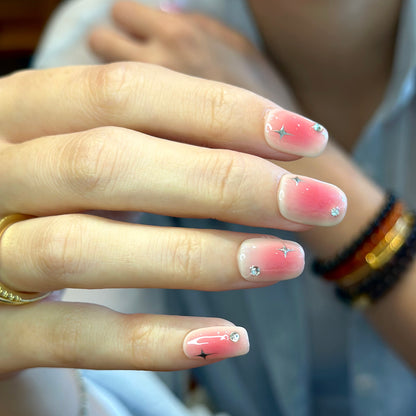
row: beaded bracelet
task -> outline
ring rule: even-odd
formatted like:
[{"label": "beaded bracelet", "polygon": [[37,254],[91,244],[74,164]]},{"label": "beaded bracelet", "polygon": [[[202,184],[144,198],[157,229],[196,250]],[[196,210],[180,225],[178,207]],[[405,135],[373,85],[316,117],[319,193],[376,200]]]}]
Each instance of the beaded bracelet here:
[{"label": "beaded bracelet", "polygon": [[384,205],[375,219],[364,232],[345,250],[329,261],[315,261],[313,265],[314,271],[322,274],[325,279],[333,281],[337,284],[336,293],[343,300],[350,304],[363,307],[375,302],[387,293],[400,279],[407,266],[411,263],[416,247],[416,236],[415,213],[406,212],[403,202],[397,200],[393,194],[389,194]]},{"label": "beaded bracelet", "polygon": [[374,271],[366,278],[351,287],[338,287],[336,290],[337,295],[346,302],[354,306],[365,307],[377,301],[395,286],[400,280],[409,265],[410,265],[416,250],[416,230],[415,213],[408,214],[411,219],[409,226],[409,231],[401,246],[386,265],[380,269]]},{"label": "beaded bracelet", "polygon": [[362,260],[357,267],[350,269],[349,273],[336,280],[337,284],[342,287],[349,287],[371,274],[373,270],[380,269],[386,265],[400,248],[407,238],[410,233],[410,228],[412,220],[409,216],[409,214],[404,214],[403,216],[399,217],[393,225],[385,233],[379,243],[370,250],[361,254]]},{"label": "beaded bracelet", "polygon": [[335,256],[335,258],[325,261],[319,260],[315,260],[312,265],[312,270],[319,275],[324,275],[332,271],[343,263],[352,256],[354,255],[357,250],[374,232],[378,228],[380,224],[392,210],[396,202],[396,198],[391,192],[387,196],[386,201],[376,218],[368,227],[347,249]]},{"label": "beaded bracelet", "polygon": [[323,276],[326,280],[333,280],[338,282],[343,280],[347,280],[345,277],[361,268],[362,268],[371,263],[371,259],[369,259],[369,253],[377,253],[382,250],[388,243],[386,239],[394,230],[396,226],[400,227],[404,210],[404,204],[398,200],[393,206],[387,216],[380,222],[379,226],[375,228],[372,234],[357,248],[355,253],[338,266]]}]

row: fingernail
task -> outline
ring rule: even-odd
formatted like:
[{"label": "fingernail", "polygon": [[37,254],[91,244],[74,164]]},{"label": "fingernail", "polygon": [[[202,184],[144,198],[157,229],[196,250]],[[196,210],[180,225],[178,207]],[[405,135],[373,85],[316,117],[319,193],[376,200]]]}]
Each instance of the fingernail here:
[{"label": "fingernail", "polygon": [[270,110],[266,116],[265,131],[266,140],[271,147],[275,149],[283,152],[301,156],[317,156],[325,149],[328,139],[328,132],[323,126],[311,120],[294,113],[284,110]]},{"label": "fingernail", "polygon": [[194,330],[187,335],[183,344],[183,349],[186,356],[191,359],[200,360],[217,360],[246,354],[249,350],[249,341],[247,332],[243,327],[223,326],[211,327]]},{"label": "fingernail", "polygon": [[347,207],[347,200],[345,194],[337,187],[333,185],[307,177],[290,174],[286,174],[281,178],[278,191],[278,203],[281,214],[287,219],[291,221],[309,225],[331,226],[340,222],[345,215]]},{"label": "fingernail", "polygon": [[185,5],[185,0],[161,0],[159,3],[159,9],[163,11],[169,13],[178,13],[182,11],[184,9]]},{"label": "fingernail", "polygon": [[244,241],[241,245],[238,254],[238,267],[243,278],[249,281],[260,282],[267,282],[290,279],[298,276],[302,273],[304,266],[304,252],[301,246],[294,242],[281,240],[274,238],[255,238]]}]

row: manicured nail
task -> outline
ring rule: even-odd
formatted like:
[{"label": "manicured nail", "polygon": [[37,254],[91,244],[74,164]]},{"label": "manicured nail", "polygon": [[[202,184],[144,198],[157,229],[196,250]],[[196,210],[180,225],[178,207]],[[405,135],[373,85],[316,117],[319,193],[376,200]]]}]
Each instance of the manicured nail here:
[{"label": "manicured nail", "polygon": [[275,238],[254,238],[244,241],[241,245],[238,254],[238,266],[241,274],[247,281],[262,282],[267,282],[290,279],[299,276],[302,272],[304,268],[304,252],[301,246],[295,242],[287,241]]},{"label": "manicured nail", "polygon": [[301,156],[317,156],[324,150],[328,140],[328,132],[323,126],[311,120],[291,112],[283,110],[270,110],[266,116],[265,131],[266,140],[271,147],[283,152]]},{"label": "manicured nail", "polygon": [[217,360],[246,354],[249,350],[249,341],[247,332],[243,327],[223,326],[211,327],[194,330],[187,335],[183,344],[183,349],[186,356],[191,359],[200,360]]},{"label": "manicured nail", "polygon": [[337,187],[333,185],[307,177],[290,174],[286,174],[281,178],[278,191],[278,201],[281,214],[287,219],[294,222],[310,225],[330,226],[339,223],[345,215],[347,207],[347,200],[345,194]]}]

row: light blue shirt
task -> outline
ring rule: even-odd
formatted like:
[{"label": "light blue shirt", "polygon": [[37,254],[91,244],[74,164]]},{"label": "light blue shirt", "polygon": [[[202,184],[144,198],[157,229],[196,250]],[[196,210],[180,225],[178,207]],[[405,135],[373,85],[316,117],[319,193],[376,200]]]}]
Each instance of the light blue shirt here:
[{"label": "light blue shirt", "polygon": [[[247,356],[222,362],[195,370],[196,378],[207,388],[217,407],[235,416],[305,416],[309,415],[400,416],[416,416],[416,377],[373,330],[359,312],[349,309],[335,298],[331,286],[305,272],[303,277],[267,288],[219,293],[210,293],[191,291],[167,291],[165,305],[171,313],[223,317],[246,327],[250,334],[251,350]],[[403,2],[392,78],[382,104],[373,119],[365,129],[354,151],[354,158],[366,173],[386,189],[390,189],[406,200],[411,207],[416,208],[415,162],[416,158],[416,98],[415,94],[416,42],[416,0],[408,0]],[[35,66],[42,67],[91,63],[96,62],[86,46],[84,39],[86,31],[92,24],[107,18],[110,1],[76,0],[63,7],[49,27],[35,62]],[[243,0],[189,0],[189,8],[208,13],[223,20],[244,33],[259,45],[259,37]],[[86,372],[92,383],[117,398],[135,415],[153,415],[151,407],[156,397],[164,397],[156,383],[152,385],[149,402],[141,397],[139,405],[132,397],[121,394],[123,383],[123,372],[111,373]],[[254,229],[210,220],[186,220],[144,215],[143,222],[151,224],[186,227],[197,227],[258,232]],[[177,415],[178,410],[170,399],[163,403],[167,406],[159,415]],[[154,4],[159,2],[146,0],[142,3]],[[125,373],[127,385],[131,374]],[[187,411],[179,406],[179,413]]]}]

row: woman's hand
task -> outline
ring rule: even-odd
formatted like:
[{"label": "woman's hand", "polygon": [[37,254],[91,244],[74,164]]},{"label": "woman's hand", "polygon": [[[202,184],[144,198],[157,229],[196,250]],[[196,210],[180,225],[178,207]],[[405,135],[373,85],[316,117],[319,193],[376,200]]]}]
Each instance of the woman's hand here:
[{"label": "woman's hand", "polygon": [[106,62],[123,61],[137,61],[160,65],[180,72],[199,77],[224,82],[245,88],[269,98],[276,97],[289,109],[295,109],[294,100],[290,91],[275,70],[252,43],[243,36],[214,19],[201,14],[187,13],[169,13],[142,5],[133,1],[119,1],[113,6],[112,15],[117,28],[97,27],[90,33],[89,42],[92,51]]},{"label": "woman's hand", "polygon": [[[113,18],[119,30],[95,29],[90,36],[90,46],[95,53],[107,60],[129,59],[150,62],[157,62],[186,73],[227,82],[244,87],[285,104],[286,108],[299,109],[285,83],[275,70],[248,41],[220,23],[208,17],[183,13],[174,14],[161,12],[130,1],[119,1],[113,7]],[[303,234],[303,239],[320,258],[330,258],[347,247],[376,216],[384,202],[384,191],[360,171],[350,158],[337,147],[330,144],[325,152],[317,159],[301,159],[282,165],[290,170],[336,184],[346,191],[349,202],[348,213],[344,221],[335,227],[327,228],[316,227]],[[383,336],[412,367],[416,369],[415,351],[416,345],[414,296],[416,284],[416,262],[412,264],[411,269],[391,292],[368,311],[370,320]],[[316,89],[312,87],[302,99],[303,104],[307,103],[308,109],[319,108],[325,119],[331,120],[337,134],[335,138],[345,149],[350,149],[363,124],[363,108],[369,115],[374,112],[374,99],[378,102],[383,93],[390,73],[388,69],[386,78],[381,70],[382,82],[373,82],[375,90],[359,105],[359,117],[353,117],[354,111],[351,106],[344,111],[332,103],[350,103],[350,99],[333,100],[334,88],[326,90],[326,99],[331,98],[328,102],[310,93]],[[370,113],[365,109],[369,102],[370,98]],[[274,56],[274,61],[279,62],[279,56]],[[356,78],[349,82],[356,83]]]},{"label": "woman's hand", "polygon": [[[88,210],[144,211],[176,216],[207,217],[248,225],[299,230],[310,224],[333,225],[343,218],[346,206],[344,194],[336,187],[304,177],[300,178],[261,158],[238,150],[270,158],[294,158],[287,151],[319,152],[326,144],[326,134],[311,121],[285,111],[269,101],[239,88],[193,78],[151,65],[132,63],[105,66],[63,68],[44,71],[26,71],[1,79],[0,128],[0,216],[17,212],[38,217],[13,224],[4,233],[0,241],[0,283],[11,289],[23,292],[41,292],[68,288],[152,287],[217,290],[257,287],[297,276],[303,269],[303,251],[296,243],[260,236],[220,231],[152,227],[123,223],[81,213]],[[209,318],[139,315],[126,316],[94,305],[44,302],[23,306],[1,306],[0,371],[4,373],[30,367],[132,368],[166,370],[188,368],[247,352],[248,342],[246,331],[220,319]],[[336,217],[331,210],[336,206],[339,212]],[[188,144],[165,139],[178,139]]]}]

